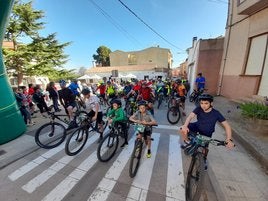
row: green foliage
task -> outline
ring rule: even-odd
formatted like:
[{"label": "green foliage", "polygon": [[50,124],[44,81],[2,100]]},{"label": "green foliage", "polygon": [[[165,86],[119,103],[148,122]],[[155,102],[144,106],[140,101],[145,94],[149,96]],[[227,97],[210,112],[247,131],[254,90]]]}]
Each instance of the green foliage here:
[{"label": "green foliage", "polygon": [[101,46],[95,51],[99,54],[94,54],[93,57],[95,61],[96,59],[96,63],[102,66],[110,66],[110,62],[109,55],[111,52],[111,51],[108,47],[104,46]]},{"label": "green foliage", "polygon": [[[9,23],[5,35],[5,40],[13,42],[13,49],[3,49],[4,60],[8,74],[18,78],[18,84],[22,79],[23,75],[31,76],[36,75],[45,75],[52,79],[55,79],[61,76],[61,78],[76,77],[73,71],[63,69],[62,65],[67,62],[68,55],[64,55],[64,48],[70,44],[69,42],[60,44],[56,37],[55,32],[44,37],[39,35],[38,31],[44,28],[43,27],[44,23],[39,21],[44,17],[44,12],[39,10],[34,10],[32,6],[32,2],[25,3],[20,0],[16,0],[14,4]],[[20,43],[22,41],[30,41],[26,44]]]},{"label": "green foliage", "polygon": [[240,107],[242,111],[242,115],[246,117],[260,119],[268,120],[268,105],[267,107],[264,103],[256,102],[248,102],[240,104]]}]

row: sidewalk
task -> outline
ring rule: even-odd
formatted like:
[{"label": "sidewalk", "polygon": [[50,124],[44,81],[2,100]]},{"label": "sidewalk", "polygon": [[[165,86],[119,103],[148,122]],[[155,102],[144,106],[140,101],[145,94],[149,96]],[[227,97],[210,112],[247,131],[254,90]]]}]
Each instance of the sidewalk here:
[{"label": "sidewalk", "polygon": [[[268,201],[268,196],[267,188],[268,184],[267,167],[268,155],[268,136],[260,138],[259,136],[251,133],[245,128],[243,120],[240,116],[240,110],[236,107],[239,105],[223,97],[215,97],[214,106],[225,116],[232,127],[234,141],[237,146],[231,151],[227,150],[223,147],[210,146],[210,151],[208,155],[208,173],[217,196],[218,201]],[[36,129],[41,125],[48,121],[39,114],[37,114],[37,118],[33,119],[36,123],[36,125],[27,128],[27,132],[16,139],[12,141],[0,146],[0,170],[17,160],[33,152],[39,148],[35,143],[33,136]],[[225,139],[224,129],[218,124],[213,137],[220,139]],[[187,112],[191,112],[195,105],[191,103],[187,103]]]}]

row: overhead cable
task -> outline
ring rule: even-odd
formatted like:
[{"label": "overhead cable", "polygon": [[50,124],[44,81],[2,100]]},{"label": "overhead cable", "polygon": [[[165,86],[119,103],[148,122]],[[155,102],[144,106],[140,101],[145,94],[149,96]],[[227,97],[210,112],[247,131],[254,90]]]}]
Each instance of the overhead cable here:
[{"label": "overhead cable", "polygon": [[102,15],[108,20],[121,32],[130,40],[133,42],[138,43],[140,47],[141,46],[143,45],[135,38],[130,34],[119,24],[106,12],[97,4],[92,0],[88,0],[89,2],[93,4]]},{"label": "overhead cable", "polygon": [[185,51],[184,50],[178,47],[172,43],[170,42],[160,34],[154,29],[149,25],[142,19],[133,11],[125,4],[120,0],[118,0],[123,6],[137,18],[146,26],[157,35],[166,42],[172,46],[180,50],[181,50]]}]

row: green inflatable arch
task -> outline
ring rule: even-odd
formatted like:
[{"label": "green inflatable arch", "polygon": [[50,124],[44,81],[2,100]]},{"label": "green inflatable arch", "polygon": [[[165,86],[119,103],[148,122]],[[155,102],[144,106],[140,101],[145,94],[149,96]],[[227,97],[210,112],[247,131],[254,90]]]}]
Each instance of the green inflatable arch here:
[{"label": "green inflatable arch", "polygon": [[16,138],[25,132],[26,128],[25,124],[21,115],[15,99],[14,94],[9,83],[7,73],[4,65],[2,51],[2,47],[5,30],[5,27],[7,23],[14,0],[0,0],[0,92],[1,96],[0,101],[0,144],[3,144],[12,140]]}]

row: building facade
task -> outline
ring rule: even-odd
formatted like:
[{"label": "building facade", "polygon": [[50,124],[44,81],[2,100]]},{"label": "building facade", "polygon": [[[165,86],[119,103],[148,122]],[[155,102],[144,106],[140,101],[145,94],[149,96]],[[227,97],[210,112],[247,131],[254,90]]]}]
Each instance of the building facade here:
[{"label": "building facade", "polygon": [[220,69],[223,52],[224,41],[224,37],[220,37],[212,39],[199,39],[198,41],[196,36],[193,39],[192,47],[187,49],[188,54],[187,69],[187,77],[189,81],[191,88],[191,93],[195,87],[195,80],[198,73],[202,73],[206,79],[206,83],[205,88],[209,90],[207,92],[213,95],[216,95]]},{"label": "building facade", "polygon": [[235,99],[243,97],[250,97],[253,95],[268,96],[268,18],[268,0],[230,0],[229,3],[227,25],[225,37],[224,50],[221,66],[218,88],[218,94],[226,97]]},{"label": "building facade", "polygon": [[104,79],[108,79],[109,77],[126,78],[149,79],[154,79],[160,77],[166,79],[170,75],[170,71],[172,64],[172,55],[169,49],[157,47],[152,47],[139,51],[135,51],[125,52],[118,50],[113,52],[109,54],[110,60],[110,67],[93,67],[89,69],[86,73],[90,75],[95,74],[104,78]]}]

